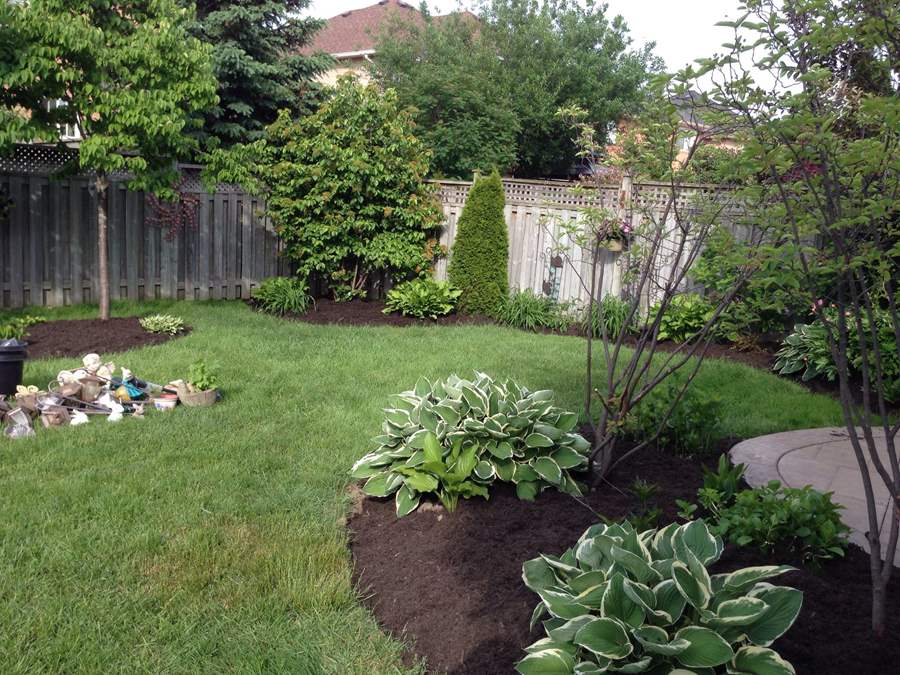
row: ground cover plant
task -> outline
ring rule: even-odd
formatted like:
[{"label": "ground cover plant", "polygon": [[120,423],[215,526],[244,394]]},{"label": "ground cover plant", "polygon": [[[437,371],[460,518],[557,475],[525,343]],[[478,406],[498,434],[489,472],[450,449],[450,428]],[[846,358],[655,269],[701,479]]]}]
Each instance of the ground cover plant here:
[{"label": "ground cover plant", "polygon": [[461,291],[448,282],[438,281],[429,276],[415,279],[402,283],[388,291],[384,313],[398,312],[405,316],[409,316],[422,319],[427,318],[436,319],[440,316],[444,316],[454,311]]},{"label": "ground cover plant", "polygon": [[27,334],[29,327],[43,322],[44,318],[42,316],[26,314],[22,316],[16,316],[6,319],[0,320],[0,339],[16,339],[21,341]]},{"label": "ground cover plant", "polygon": [[792,626],[800,610],[804,594],[790,587],[773,585],[767,581],[793,569],[788,566],[751,567],[712,576],[706,569],[720,558],[725,547],[721,538],[712,534],[703,519],[639,532],[628,523],[591,526],[574,546],[559,556],[543,555],[523,564],[523,582],[541,598],[532,616],[533,625],[542,619],[546,637],[527,648],[528,654],[516,666],[521,675],[544,673],[661,672],[697,671],[720,672],[726,664],[729,672],[793,675],[795,669],[770,646]]},{"label": "ground cover plant", "polygon": [[[347,533],[340,520],[348,513],[347,470],[372,447],[367,440],[381,423],[383,402],[424,375],[432,379],[478,367],[522,382],[553,388],[561,408],[578,409],[583,375],[577,361],[584,342],[574,337],[528,333],[492,325],[383,327],[312,325],[254,312],[241,302],[160,302],[135,305],[113,302],[115,317],[168,313],[183,317],[193,330],[183,337],[118,355],[115,360],[153,382],[184,376],[198,356],[219,365],[219,382],[230,395],[201,414],[180,409],[130,425],[94,424],[13,442],[0,437],[0,573],[5,581],[0,608],[0,662],[10,671],[112,672],[126,659],[132,669],[153,672],[179,670],[187,663],[203,663],[211,670],[357,673],[422,671],[403,654],[404,646],[382,633],[353,583]],[[723,433],[740,437],[840,423],[839,404],[774,375],[730,362],[707,360],[693,386],[724,398]],[[25,383],[43,385],[80,360],[81,353],[61,358],[31,358],[25,365]],[[39,310],[49,321],[95,317],[96,306]],[[448,521],[466,515],[481,499],[462,505]],[[529,506],[538,507],[557,493],[549,490]],[[415,527],[420,514],[398,521]],[[495,496],[484,506],[496,508]]]},{"label": "ground cover plant", "polygon": [[483,373],[476,373],[472,381],[453,376],[433,383],[424,378],[418,381],[415,388],[395,396],[391,408],[386,409],[381,435],[372,440],[379,446],[356,462],[351,471],[352,477],[366,480],[362,490],[370,496],[387,497],[396,494],[397,515],[403,517],[419,506],[423,494],[436,493],[449,512],[455,509],[459,496],[489,498],[488,487],[497,480],[514,483],[520,499],[532,500],[543,490],[551,486],[578,497],[583,489],[573,474],[586,469],[589,444],[576,430],[578,414],[559,409],[552,404],[554,392],[547,390],[530,391],[512,381],[497,381]]},{"label": "ground cover plant", "polygon": [[154,314],[140,319],[140,324],[143,329],[152,333],[161,333],[171,335],[176,335],[180,333],[184,330],[184,322],[182,318],[169,314]]}]

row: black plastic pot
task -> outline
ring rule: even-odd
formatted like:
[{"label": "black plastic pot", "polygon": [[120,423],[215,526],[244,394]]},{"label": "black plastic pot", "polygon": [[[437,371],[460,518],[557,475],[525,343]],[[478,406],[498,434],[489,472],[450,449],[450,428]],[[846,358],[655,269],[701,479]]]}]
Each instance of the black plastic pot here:
[{"label": "black plastic pot", "polygon": [[26,343],[14,340],[0,340],[0,394],[13,395],[16,391],[17,385],[21,384],[22,379],[24,362],[27,358]]}]

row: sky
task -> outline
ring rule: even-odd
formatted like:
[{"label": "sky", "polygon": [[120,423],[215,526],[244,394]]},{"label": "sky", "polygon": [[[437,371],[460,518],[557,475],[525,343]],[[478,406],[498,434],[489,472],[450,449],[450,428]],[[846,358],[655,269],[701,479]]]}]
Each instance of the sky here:
[{"label": "sky", "polygon": [[[730,29],[714,27],[717,21],[737,18],[739,0],[607,0],[609,16],[620,14],[624,17],[636,44],[656,42],[656,54],[664,59],[668,70],[674,70],[698,58],[708,56],[719,49],[720,45],[731,37]],[[313,0],[307,14],[327,18],[348,10],[356,9],[374,4],[378,0]],[[428,0],[428,4],[435,13],[448,13],[457,7],[457,0]],[[463,7],[469,7],[474,3],[463,1]],[[418,0],[413,0],[410,4],[418,5]]]}]

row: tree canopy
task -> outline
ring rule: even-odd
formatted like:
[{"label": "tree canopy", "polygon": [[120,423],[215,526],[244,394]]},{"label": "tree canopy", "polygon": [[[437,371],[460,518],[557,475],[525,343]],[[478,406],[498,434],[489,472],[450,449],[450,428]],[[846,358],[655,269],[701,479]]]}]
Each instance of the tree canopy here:
[{"label": "tree canopy", "polygon": [[[304,55],[300,50],[308,44],[323,22],[317,19],[299,16],[309,6],[309,0],[197,0],[197,20],[191,30],[192,34],[211,45],[214,74],[218,80],[219,104],[204,111],[203,137],[224,146],[256,140],[262,136],[266,126],[274,122],[280,110],[287,109],[294,115],[309,112],[319,98],[320,88],[314,79],[329,67],[331,60],[326,54]],[[194,5],[194,1],[182,0],[186,4]]]},{"label": "tree canopy", "polygon": [[585,109],[598,132],[605,134],[620,117],[636,110],[647,75],[660,67],[649,46],[634,50],[622,17],[608,18],[605,5],[571,0],[493,0],[482,5],[477,20],[467,13],[448,17],[424,17],[424,22],[391,22],[380,37],[373,73],[382,86],[396,88],[401,104],[412,108],[423,139],[435,153],[434,172],[447,176],[470,177],[473,170],[496,168],[529,177],[564,174],[571,168],[577,153],[563,122],[555,115],[559,108],[575,104]]}]

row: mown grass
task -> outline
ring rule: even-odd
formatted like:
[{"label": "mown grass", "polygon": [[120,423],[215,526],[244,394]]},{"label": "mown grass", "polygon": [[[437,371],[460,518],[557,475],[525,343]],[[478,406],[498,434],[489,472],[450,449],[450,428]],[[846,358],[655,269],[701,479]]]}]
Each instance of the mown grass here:
[{"label": "mown grass", "polygon": [[[195,328],[186,338],[116,356],[114,360],[153,382],[185,375],[190,362],[202,357],[218,366],[225,400],[209,410],[185,409],[112,424],[100,419],[87,426],[39,432],[36,439],[0,442],[0,666],[1,672],[230,672],[371,673],[416,672],[421,666],[402,665],[400,644],[381,633],[353,588],[345,528],[347,470],[379,428],[381,408],[390,394],[412,386],[420,375],[439,377],[478,369],[534,387],[556,389],[560,404],[578,410],[583,386],[581,339],[533,334],[491,326],[389,328],[316,326],[256,314],[240,303],[154,303],[114,307],[117,315],[172,311]],[[725,434],[744,437],[796,428],[840,424],[838,403],[768,374],[734,363],[708,361],[695,385],[717,393],[726,404]],[[27,363],[26,381],[43,385],[72,360],[42,360]],[[93,316],[91,307],[39,312],[53,319]],[[417,574],[403,568],[400,556],[397,574]]]}]

